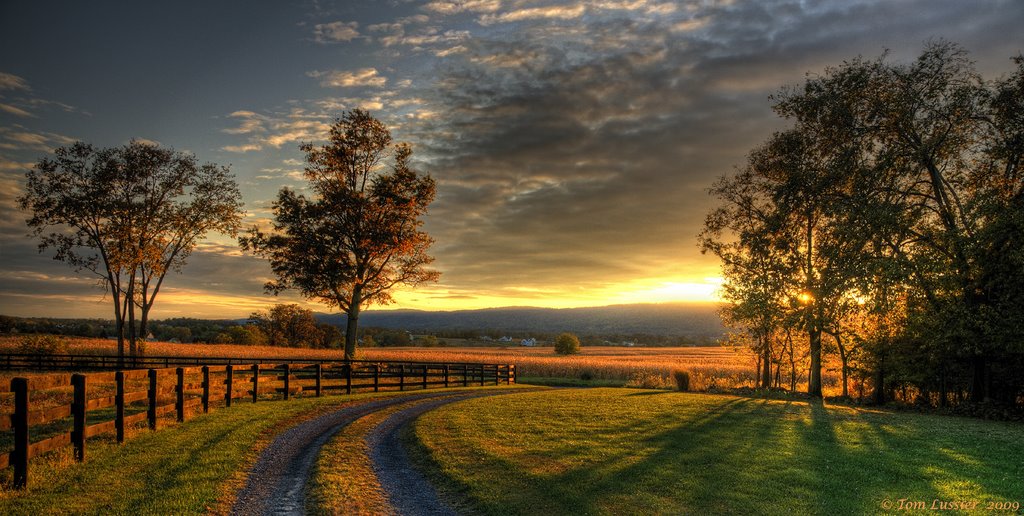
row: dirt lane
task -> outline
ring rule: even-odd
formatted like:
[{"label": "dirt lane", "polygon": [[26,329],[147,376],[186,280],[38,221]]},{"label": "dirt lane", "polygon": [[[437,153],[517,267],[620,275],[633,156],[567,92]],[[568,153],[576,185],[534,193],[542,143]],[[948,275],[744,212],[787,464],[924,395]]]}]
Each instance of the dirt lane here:
[{"label": "dirt lane", "polygon": [[366,438],[370,457],[379,483],[388,496],[388,501],[396,514],[403,516],[454,516],[458,513],[439,497],[433,485],[418,471],[412,466],[405,448],[399,437],[402,429],[421,415],[443,405],[468,399],[490,396],[510,394],[521,391],[485,392],[468,393],[435,400],[426,400],[395,413],[379,424]]},{"label": "dirt lane", "polygon": [[299,424],[278,435],[260,455],[249,474],[245,485],[238,494],[230,513],[239,515],[304,514],[305,486],[321,447],[340,429],[366,415],[391,406],[415,400],[423,400],[454,395],[451,391],[439,390],[425,393],[400,396],[346,407]]}]

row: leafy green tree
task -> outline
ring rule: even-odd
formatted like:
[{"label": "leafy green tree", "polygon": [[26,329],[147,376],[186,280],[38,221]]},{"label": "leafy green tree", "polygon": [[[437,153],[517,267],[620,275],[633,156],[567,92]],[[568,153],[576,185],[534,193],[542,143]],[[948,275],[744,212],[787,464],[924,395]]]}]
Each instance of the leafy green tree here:
[{"label": "leafy green tree", "polygon": [[554,349],[557,354],[566,355],[578,354],[581,348],[579,338],[575,335],[566,331],[555,338]]},{"label": "leafy green tree", "polygon": [[211,231],[235,236],[242,219],[241,196],[235,181],[227,168],[211,164],[200,165],[195,156],[133,140],[123,147],[99,149],[82,142],[56,149],[52,157],[42,158],[28,174],[25,193],[18,200],[20,207],[32,214],[27,222],[41,242],[40,251],[53,248],[57,260],[64,261],[77,270],[89,272],[100,280],[110,295],[114,310],[119,357],[124,358],[126,337],[132,357],[136,355],[138,338],[146,335],[149,315],[168,272],[181,270],[198,243]]},{"label": "leafy green tree", "polygon": [[[345,356],[351,358],[355,356],[359,316],[364,306],[391,303],[391,289],[399,285],[413,286],[437,280],[440,274],[425,267],[434,260],[426,252],[433,240],[421,229],[423,217],[435,195],[435,181],[428,175],[418,175],[410,166],[411,148],[405,144],[392,145],[392,138],[385,125],[364,111],[358,109],[346,113],[331,126],[328,143],[322,146],[303,144],[307,164],[305,174],[314,193],[310,199],[287,188],[281,190],[274,205],[273,231],[269,234],[255,227],[240,242],[244,248],[268,259],[278,280],[267,283],[267,290],[275,293],[288,288],[295,288],[308,298],[317,299],[346,313]],[[394,159],[388,168],[383,164],[389,157]]]},{"label": "leafy green tree", "polygon": [[278,304],[265,311],[260,311],[252,313],[249,318],[251,324],[256,326],[266,337],[269,345],[289,347],[317,347],[321,344],[323,337],[322,332],[314,317],[312,310],[306,309],[296,304]]}]

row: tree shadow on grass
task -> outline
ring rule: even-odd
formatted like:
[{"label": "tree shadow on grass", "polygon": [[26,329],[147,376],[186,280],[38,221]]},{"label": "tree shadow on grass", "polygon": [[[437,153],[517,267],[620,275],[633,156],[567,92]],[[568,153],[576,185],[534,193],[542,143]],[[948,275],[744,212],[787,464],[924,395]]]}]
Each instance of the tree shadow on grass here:
[{"label": "tree shadow on grass", "polygon": [[[943,446],[932,441],[933,433],[921,429],[917,420],[900,434],[895,434],[876,418],[866,418],[850,409],[825,407],[820,401],[807,403],[744,399],[733,399],[716,404],[622,450],[547,479],[554,498],[563,502],[557,509],[580,513],[641,513],[732,512],[774,514],[781,512],[810,513],[874,513],[886,510],[885,501],[897,504],[899,499],[926,501],[950,499],[942,487],[993,473],[990,467],[983,464],[960,470],[952,460],[942,458]],[[1012,487],[993,491],[1007,498]]]},{"label": "tree shadow on grass", "polygon": [[627,395],[628,397],[635,396],[650,396],[670,393],[672,391],[660,390],[646,390],[639,392],[634,392]]}]

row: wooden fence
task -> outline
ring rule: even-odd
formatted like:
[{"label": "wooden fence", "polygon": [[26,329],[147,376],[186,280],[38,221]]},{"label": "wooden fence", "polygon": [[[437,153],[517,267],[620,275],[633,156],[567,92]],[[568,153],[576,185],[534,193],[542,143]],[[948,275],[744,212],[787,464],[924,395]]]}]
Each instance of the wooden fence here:
[{"label": "wooden fence", "polygon": [[[113,434],[119,444],[125,440],[127,427],[144,421],[150,430],[157,430],[160,418],[172,414],[180,423],[193,414],[209,412],[212,407],[231,407],[234,400],[243,399],[253,402],[280,397],[286,400],[296,396],[320,396],[329,391],[349,393],[359,390],[398,390],[493,384],[516,383],[515,365],[458,363],[452,364],[404,362],[343,361],[324,363],[260,363],[158,368],[97,373],[45,375],[13,378],[8,386],[0,384],[0,396],[13,396],[13,414],[0,416],[0,431],[13,431],[13,451],[0,454],[0,468],[13,467],[15,488],[23,488],[27,481],[29,460],[43,453],[70,444],[77,462],[86,460],[86,438],[102,434]],[[33,433],[41,434],[41,439],[33,441]]]}]

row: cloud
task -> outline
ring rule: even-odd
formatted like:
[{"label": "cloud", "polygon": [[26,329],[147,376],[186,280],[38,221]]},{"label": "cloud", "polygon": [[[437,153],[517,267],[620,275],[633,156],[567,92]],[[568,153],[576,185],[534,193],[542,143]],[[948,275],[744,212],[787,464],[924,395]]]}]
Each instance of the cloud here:
[{"label": "cloud", "polygon": [[308,113],[302,109],[296,108],[286,113],[274,114],[262,114],[246,110],[236,111],[228,115],[228,118],[241,120],[241,124],[237,127],[221,129],[221,132],[238,135],[245,135],[249,138],[246,143],[227,145],[220,148],[226,152],[243,153],[262,150],[269,147],[277,149],[288,143],[320,140],[324,138],[329,129],[329,125],[323,121],[327,116],[317,113]]},{"label": "cloud", "polygon": [[314,71],[306,73],[309,77],[322,79],[320,83],[321,87],[382,87],[387,83],[387,78],[380,75],[376,69],[371,67],[352,71]]},{"label": "cloud", "polygon": [[266,118],[252,111],[240,110],[227,115],[230,118],[239,119],[240,125],[236,127],[221,129],[221,131],[228,134],[250,134],[258,132],[264,132],[266,129],[264,125]]},{"label": "cloud", "polygon": [[516,22],[530,20],[567,20],[580,18],[585,12],[587,8],[582,4],[569,5],[554,5],[542,7],[532,7],[519,9],[498,14],[486,14],[480,17],[477,21],[482,25],[492,25],[498,23],[503,23]]},{"label": "cloud", "polygon": [[36,118],[34,115],[24,110],[8,104],[0,103],[0,111],[2,111],[16,116],[23,117]]},{"label": "cloud", "polygon": [[381,35],[376,37],[376,41],[385,47],[400,46],[410,46],[417,50],[421,50],[425,47],[441,43],[450,45],[468,39],[471,35],[469,31],[451,29],[445,30],[432,26],[417,27],[412,32],[408,32],[407,25],[400,20],[399,22],[378,24],[369,26],[368,30]]},{"label": "cloud", "polygon": [[339,42],[348,42],[360,35],[358,30],[359,22],[348,22],[336,21],[330,23],[314,25],[314,40],[320,44]]},{"label": "cloud", "polygon": [[12,90],[31,91],[31,88],[28,83],[24,78],[8,73],[0,72],[0,90]]},{"label": "cloud", "polygon": [[263,146],[257,143],[244,143],[246,144],[233,145],[229,145],[221,147],[221,149],[228,152],[239,153],[244,153],[248,152],[261,150]]},{"label": "cloud", "polygon": [[0,127],[0,149],[16,151],[22,151],[26,150],[37,151],[50,152],[56,147],[69,144],[74,143],[74,139],[59,134],[48,132],[35,132],[28,130],[20,126],[16,125],[9,127]]},{"label": "cloud", "polygon": [[427,3],[422,6],[423,10],[443,15],[451,15],[466,12],[493,12],[498,10],[501,6],[500,0],[455,0],[453,1],[432,1]]}]

